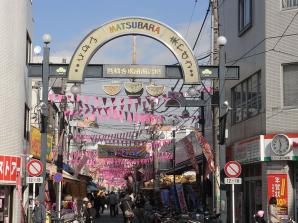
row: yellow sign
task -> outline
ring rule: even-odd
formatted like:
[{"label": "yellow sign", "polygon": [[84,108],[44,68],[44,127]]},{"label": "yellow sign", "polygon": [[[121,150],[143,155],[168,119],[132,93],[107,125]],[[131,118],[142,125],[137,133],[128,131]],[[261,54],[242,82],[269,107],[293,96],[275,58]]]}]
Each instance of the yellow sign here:
[{"label": "yellow sign", "polygon": [[175,56],[181,66],[184,77],[184,84],[197,84],[200,82],[199,69],[197,61],[191,49],[185,40],[179,33],[167,26],[157,21],[151,19],[135,17],[131,17],[129,18],[123,18],[109,22],[91,32],[85,37],[77,48],[71,60],[68,71],[68,82],[82,82],[85,68],[98,49],[108,42],[116,38],[128,35],[140,35],[152,38],[164,44]]},{"label": "yellow sign", "polygon": [[[31,126],[31,139],[30,154],[34,156],[32,157],[39,158],[40,158],[41,150],[41,136],[40,129]],[[52,148],[53,138],[54,137],[49,134],[47,136],[47,150],[46,157],[47,161],[52,161],[53,157]]]}]

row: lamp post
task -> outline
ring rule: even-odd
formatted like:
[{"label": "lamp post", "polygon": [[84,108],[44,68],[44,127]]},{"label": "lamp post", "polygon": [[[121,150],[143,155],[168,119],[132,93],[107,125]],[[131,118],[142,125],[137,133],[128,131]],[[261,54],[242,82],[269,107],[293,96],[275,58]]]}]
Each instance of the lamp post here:
[{"label": "lamp post", "polygon": [[[223,49],[227,42],[227,40],[224,36],[220,36],[219,38],[218,36],[217,42],[219,46],[219,121],[224,116],[226,112],[226,108],[224,104],[225,100],[225,79],[226,69],[224,61],[224,51]],[[219,164],[219,171],[223,168],[226,162],[226,158],[225,151],[226,153],[225,143],[219,144],[221,144],[219,147],[219,151],[216,151],[216,160],[218,166]],[[222,189],[220,189],[220,196],[221,214],[221,218],[222,222],[226,222],[227,217],[226,200],[226,191]],[[220,179],[219,182],[221,182]]]},{"label": "lamp post", "polygon": [[[46,172],[46,165],[47,143],[47,133],[48,111],[48,97],[49,75],[49,55],[50,49],[48,45],[51,41],[51,36],[48,34],[44,34],[42,38],[44,43],[43,52],[42,74],[42,95],[41,116],[41,152],[40,159],[43,165],[43,170],[42,174],[43,182],[39,187],[39,198],[41,203],[44,203],[45,197]],[[46,214],[45,212],[44,215]]]}]

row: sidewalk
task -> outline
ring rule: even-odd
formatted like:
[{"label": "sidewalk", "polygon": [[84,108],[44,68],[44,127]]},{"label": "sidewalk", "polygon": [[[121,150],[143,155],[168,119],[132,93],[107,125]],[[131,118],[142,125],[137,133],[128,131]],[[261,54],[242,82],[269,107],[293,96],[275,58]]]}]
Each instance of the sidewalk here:
[{"label": "sidewalk", "polygon": [[102,215],[101,213],[101,216],[95,220],[95,223],[122,223],[124,222],[121,210],[119,214],[119,215],[115,217],[110,217],[109,210],[110,209],[106,209]]}]

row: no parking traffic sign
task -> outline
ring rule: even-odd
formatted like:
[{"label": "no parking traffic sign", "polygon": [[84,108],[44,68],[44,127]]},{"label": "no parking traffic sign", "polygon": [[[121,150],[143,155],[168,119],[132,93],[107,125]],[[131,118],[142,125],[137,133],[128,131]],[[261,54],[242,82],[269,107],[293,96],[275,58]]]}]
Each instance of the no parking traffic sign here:
[{"label": "no parking traffic sign", "polygon": [[42,162],[36,159],[32,159],[34,160],[30,160],[27,164],[26,168],[28,173],[32,176],[37,177],[41,175],[43,171],[43,166]]},{"label": "no parking traffic sign", "polygon": [[62,181],[63,179],[63,175],[62,174],[57,172],[53,177],[54,182],[58,183]]},{"label": "no parking traffic sign", "polygon": [[231,161],[227,163],[224,168],[225,174],[230,178],[236,178],[240,176],[241,172],[241,165],[236,161]]}]

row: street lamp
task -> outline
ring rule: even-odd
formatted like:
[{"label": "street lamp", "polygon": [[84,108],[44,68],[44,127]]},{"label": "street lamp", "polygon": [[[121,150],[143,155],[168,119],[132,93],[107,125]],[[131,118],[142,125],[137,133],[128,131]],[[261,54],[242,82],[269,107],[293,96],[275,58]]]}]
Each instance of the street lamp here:
[{"label": "street lamp", "polygon": [[[217,40],[217,42],[219,46],[219,123],[226,114],[225,97],[225,78],[226,70],[224,60],[224,51],[223,49],[227,42],[227,38],[223,36],[219,36]],[[218,172],[222,169],[225,164],[226,160],[225,149],[225,143],[220,143],[219,147],[219,151],[216,151],[216,162],[218,166],[219,164]],[[221,218],[223,222],[226,222],[227,214],[226,206],[224,202],[226,202],[226,193],[224,190],[220,189]],[[218,174],[216,175],[220,177],[220,173],[216,173]],[[220,178],[218,182],[222,182],[220,180]]]},{"label": "street lamp", "polygon": [[[46,172],[46,165],[47,143],[47,133],[48,111],[48,97],[49,75],[49,55],[50,49],[48,45],[51,41],[51,37],[49,34],[45,34],[44,33],[43,38],[44,45],[43,50],[42,74],[42,101],[43,105],[42,106],[43,108],[41,114],[41,152],[40,159],[43,165],[43,170],[42,174],[43,182],[39,187],[39,198],[41,203],[44,203],[45,198],[45,194]],[[44,215],[46,214],[45,212]]]}]

